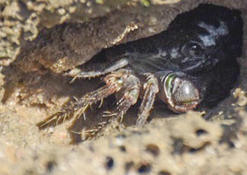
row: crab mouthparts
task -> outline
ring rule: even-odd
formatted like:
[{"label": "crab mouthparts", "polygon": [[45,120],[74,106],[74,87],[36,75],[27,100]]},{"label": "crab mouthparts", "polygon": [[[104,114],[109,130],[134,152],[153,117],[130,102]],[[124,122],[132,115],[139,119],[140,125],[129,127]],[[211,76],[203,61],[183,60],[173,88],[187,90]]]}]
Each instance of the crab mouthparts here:
[{"label": "crab mouthparts", "polygon": [[169,73],[166,77],[163,82],[163,93],[164,93],[163,97],[164,97],[163,101],[168,104],[168,107],[173,111],[178,113],[183,112],[194,109],[199,103],[200,101],[199,91],[194,85],[194,84],[185,77],[182,77],[178,76],[174,73]]}]

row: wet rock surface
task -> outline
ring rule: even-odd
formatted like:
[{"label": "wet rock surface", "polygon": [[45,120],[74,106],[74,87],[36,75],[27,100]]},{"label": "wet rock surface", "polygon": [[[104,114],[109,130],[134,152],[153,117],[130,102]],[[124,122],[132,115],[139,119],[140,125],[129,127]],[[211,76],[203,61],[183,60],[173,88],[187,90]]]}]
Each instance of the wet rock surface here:
[{"label": "wet rock surface", "polygon": [[[124,4],[108,4],[103,1],[95,1],[95,3],[67,1],[59,2],[52,1],[46,4],[36,1],[26,1],[22,3],[4,1],[0,3],[0,21],[0,45],[1,65],[7,65],[13,61],[20,65],[18,69],[9,68],[4,70],[11,76],[1,75],[1,84],[8,88],[12,92],[2,97],[6,100],[0,107],[1,112],[0,121],[0,150],[1,174],[155,174],[243,174],[247,172],[246,166],[247,140],[246,131],[247,123],[246,102],[247,80],[246,45],[247,41],[246,30],[246,24],[244,24],[244,43],[243,56],[238,60],[241,66],[241,71],[238,83],[230,96],[207,113],[199,112],[191,112],[180,115],[172,114],[158,105],[153,112],[151,122],[141,129],[135,128],[133,124],[135,120],[135,107],[130,112],[125,122],[128,128],[113,129],[107,127],[101,137],[75,145],[70,145],[71,137],[67,130],[71,123],[67,122],[56,127],[41,131],[36,127],[36,123],[58,110],[67,101],[70,96],[79,96],[92,89],[99,80],[78,82],[69,85],[70,79],[62,76],[60,72],[83,63],[102,49],[120,43],[152,35],[165,29],[178,13],[192,9],[202,2],[211,2],[232,8],[236,8],[242,11],[243,20],[246,21],[246,1],[197,1],[189,0],[178,3],[174,1],[120,1]],[[45,41],[53,43],[50,48],[44,48],[42,42],[36,45],[33,41],[42,40],[41,33],[46,33],[52,29],[54,35],[64,35],[73,47],[69,51],[60,44],[61,40],[53,40],[49,35]],[[86,120],[78,121],[78,125],[92,126],[100,117],[93,112]],[[76,22],[75,26],[86,28],[77,33],[77,27],[68,26],[66,31],[60,31],[55,25],[66,25],[70,22]],[[68,59],[75,51],[79,51],[71,63]],[[4,85],[6,78],[11,80],[9,85]],[[203,115],[208,116],[208,120],[201,119]],[[67,50],[67,55],[59,52]],[[77,139],[78,133],[71,138]],[[29,56],[32,48],[33,55]],[[4,88],[0,94],[4,95]],[[86,45],[76,44],[81,42]],[[85,36],[82,40],[80,36]],[[87,162],[91,162],[89,167]]]}]

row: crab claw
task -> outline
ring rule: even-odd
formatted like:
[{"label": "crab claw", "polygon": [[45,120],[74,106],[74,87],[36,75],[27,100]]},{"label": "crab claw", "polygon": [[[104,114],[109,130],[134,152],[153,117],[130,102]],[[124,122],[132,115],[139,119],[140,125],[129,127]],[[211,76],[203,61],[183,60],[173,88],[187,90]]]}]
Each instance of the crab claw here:
[{"label": "crab claw", "polygon": [[180,72],[170,72],[162,77],[161,79],[161,83],[162,89],[160,92],[160,96],[161,100],[168,104],[168,107],[173,111],[178,113],[183,112],[194,109],[200,102],[200,97],[198,88],[194,85],[192,81],[190,81],[184,73]]}]

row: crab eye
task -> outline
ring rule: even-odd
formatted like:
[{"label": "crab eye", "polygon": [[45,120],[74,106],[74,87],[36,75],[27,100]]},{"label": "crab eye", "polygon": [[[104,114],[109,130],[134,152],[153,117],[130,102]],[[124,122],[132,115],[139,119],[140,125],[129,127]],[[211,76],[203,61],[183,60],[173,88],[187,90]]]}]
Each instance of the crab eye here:
[{"label": "crab eye", "polygon": [[193,85],[193,83],[184,77],[180,77],[172,73],[168,74],[170,75],[167,75],[164,81],[164,95],[166,100],[165,100],[169,107],[169,108],[175,112],[185,112],[189,110],[194,109],[199,103],[200,102],[199,93],[198,89]]},{"label": "crab eye", "polygon": [[182,51],[184,54],[194,57],[199,57],[203,54],[203,50],[202,46],[198,43],[194,42],[191,42],[187,43],[183,46]]}]

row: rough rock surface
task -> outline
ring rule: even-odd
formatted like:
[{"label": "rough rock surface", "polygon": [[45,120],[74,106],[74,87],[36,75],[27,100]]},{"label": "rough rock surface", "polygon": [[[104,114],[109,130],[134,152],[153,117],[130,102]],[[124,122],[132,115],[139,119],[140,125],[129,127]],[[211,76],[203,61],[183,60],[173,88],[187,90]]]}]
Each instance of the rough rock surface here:
[{"label": "rough rock surface", "polygon": [[[88,1],[84,0],[48,1],[31,0],[15,1],[0,0],[0,63],[3,67],[3,73],[0,78],[2,87],[1,94],[5,103],[0,104],[0,174],[119,174],[155,174],[159,175],[180,174],[247,174],[247,111],[247,48],[247,27],[245,22],[243,56],[239,60],[241,67],[241,75],[238,83],[230,96],[209,112],[211,117],[207,122],[202,118],[203,112],[191,112],[180,115],[175,115],[158,107],[154,109],[151,122],[141,129],[135,128],[133,124],[135,119],[135,107],[128,115],[125,122],[128,127],[118,130],[107,127],[99,138],[74,145],[69,144],[72,138],[79,136],[75,133],[71,134],[65,129],[70,126],[69,122],[40,132],[35,124],[60,108],[69,97],[81,95],[93,87],[99,81],[79,81],[73,84],[69,84],[69,78],[62,77],[61,72],[72,68],[85,62],[102,49],[120,43],[148,36],[165,29],[174,17],[178,14],[196,7],[200,3],[206,2],[223,5],[227,7],[240,9],[243,14],[243,20],[247,22],[247,0],[185,0],[181,2],[174,0],[144,0],[106,1],[102,0]],[[88,126],[93,125],[98,116],[93,112],[92,117],[88,116],[88,121],[78,121],[79,126],[83,125]],[[17,65],[18,69],[7,66],[12,62]],[[66,25],[66,31],[58,25]]]}]

